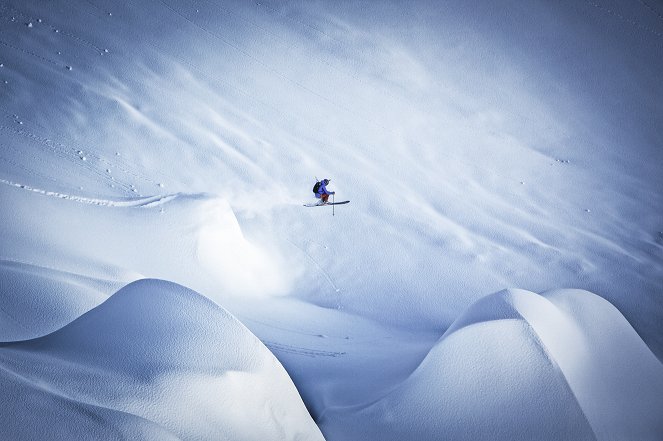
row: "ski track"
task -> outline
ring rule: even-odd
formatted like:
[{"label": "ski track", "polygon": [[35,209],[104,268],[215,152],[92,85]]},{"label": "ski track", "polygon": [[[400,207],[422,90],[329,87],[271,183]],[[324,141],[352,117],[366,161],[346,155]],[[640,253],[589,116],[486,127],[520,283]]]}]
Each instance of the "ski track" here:
[{"label": "ski track", "polygon": [[[0,44],[1,44],[11,49],[18,51],[36,58],[42,61],[53,65],[59,68],[65,69],[68,67],[63,63],[61,63],[46,57],[40,55],[30,51],[20,48],[6,41],[0,39]],[[4,34],[1,30],[0,32]]]},{"label": "ski track", "polygon": [[[33,129],[29,129],[23,120],[19,119],[16,114],[10,118],[22,124],[20,128],[0,124],[0,130],[8,132],[23,137],[36,144],[46,147],[53,154],[67,161],[85,169],[94,176],[99,177],[101,182],[105,182],[111,188],[118,188],[129,194],[138,192],[136,185],[123,182],[111,174],[112,170],[116,170],[125,175],[129,181],[142,181],[150,186],[161,186],[157,182],[131,169],[131,166],[118,155],[112,161],[91,152],[86,148],[69,141],[69,145],[39,134]],[[45,162],[45,160],[34,154],[33,158],[38,161]],[[99,163],[101,167],[94,165]]]},{"label": "ski track", "polygon": [[335,293],[337,293],[339,298],[337,304],[340,309],[340,288],[335,284],[333,280],[329,274],[310,254],[291,240],[287,238],[284,239],[304,254],[319,270],[325,277],[334,290]]},{"label": "ski track", "polygon": [[270,350],[279,352],[305,356],[313,358],[322,357],[330,357],[334,358],[346,355],[346,352],[326,351],[307,348],[302,347],[283,344],[278,343],[264,340],[263,342]]},{"label": "ski track", "polygon": [[243,322],[252,322],[259,325],[272,329],[277,329],[289,333],[307,336],[322,338],[329,338],[333,339],[346,340],[350,338],[347,336],[339,336],[316,333],[312,332],[308,332],[280,326],[251,318],[244,316],[237,316]]},{"label": "ski track", "polygon": [[47,196],[63,199],[86,204],[91,205],[113,207],[138,207],[149,208],[166,203],[178,197],[180,194],[159,195],[147,197],[143,197],[126,200],[115,200],[91,198],[45,190],[3,179],[0,179],[0,183],[17,188],[19,188]]},{"label": "ski track", "polygon": [[[128,193],[134,188],[129,185],[117,181],[111,176],[101,170],[89,161],[81,149],[76,150],[61,143],[41,136],[31,131],[8,126],[4,125],[0,125],[0,130],[12,133],[25,138],[34,143],[47,148],[55,156],[84,169],[94,177],[101,178],[101,182],[106,181],[108,186],[112,188],[118,187]],[[40,155],[33,155],[32,159],[46,163]],[[91,156],[93,160],[99,158]]]},{"label": "ski track", "polygon": [[[102,12],[104,16],[112,16],[112,13],[108,10],[101,7],[93,3],[93,2],[89,0],[85,0],[85,2],[89,4],[92,8]],[[95,15],[91,13],[88,11],[89,14],[95,17],[100,18]]]},{"label": "ski track", "polygon": [[[29,175],[45,180],[49,181],[55,185],[59,185],[61,183],[51,176],[46,175],[17,162],[0,154],[0,161],[4,162],[8,164],[16,169],[21,169]],[[0,143],[0,151],[5,151],[1,150],[7,145]]]},{"label": "ski track", "polygon": [[[10,19],[8,15],[0,14],[0,16],[10,22],[16,23],[20,25],[26,25],[29,23],[35,26],[45,26],[49,28],[51,32],[54,32],[70,38],[82,47],[92,50],[102,55],[106,53],[104,49],[97,45],[74,33],[57,26],[48,23],[42,19],[33,17],[30,15],[9,5],[1,5],[0,9],[10,13],[11,17]],[[23,21],[23,23],[19,23],[16,19],[16,17],[20,17]],[[30,53],[40,58],[44,58],[37,55]],[[22,51],[24,50],[15,48]]]}]

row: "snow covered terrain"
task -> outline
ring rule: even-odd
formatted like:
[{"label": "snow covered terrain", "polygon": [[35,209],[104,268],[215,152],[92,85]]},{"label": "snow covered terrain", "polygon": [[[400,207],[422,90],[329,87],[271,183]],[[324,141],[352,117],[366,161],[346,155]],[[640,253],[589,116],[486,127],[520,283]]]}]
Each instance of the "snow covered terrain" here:
[{"label": "snow covered terrain", "polygon": [[[299,2],[264,0],[0,0],[0,343],[0,439],[251,439],[387,440],[392,439],[541,439],[656,440],[663,438],[663,221],[663,5],[650,0],[514,1]],[[328,178],[343,206],[306,208],[316,178]]]},{"label": "snow covered terrain", "polygon": [[228,439],[239,440],[270,439],[324,439],[307,412],[288,376],[273,355],[244,327],[220,307],[192,291],[169,282],[150,280],[141,280],[128,285],[102,304],[60,329],[44,337],[21,342],[7,343],[2,346],[3,414],[7,417],[0,429],[1,439]]}]

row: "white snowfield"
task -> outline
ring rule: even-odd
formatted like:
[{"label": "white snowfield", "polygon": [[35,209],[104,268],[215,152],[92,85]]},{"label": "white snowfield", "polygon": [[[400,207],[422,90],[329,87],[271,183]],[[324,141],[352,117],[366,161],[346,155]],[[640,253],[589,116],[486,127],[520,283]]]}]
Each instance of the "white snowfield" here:
[{"label": "white snowfield", "polygon": [[[663,106],[663,7],[653,1],[590,0],[576,1],[314,2],[222,0],[0,0],[0,440],[350,440],[573,440],[658,441],[663,439]],[[339,206],[307,208],[315,178],[330,178]]]}]

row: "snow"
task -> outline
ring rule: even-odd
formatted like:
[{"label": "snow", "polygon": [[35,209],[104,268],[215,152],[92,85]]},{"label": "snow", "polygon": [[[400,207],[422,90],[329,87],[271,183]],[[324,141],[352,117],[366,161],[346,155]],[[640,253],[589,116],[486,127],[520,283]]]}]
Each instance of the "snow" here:
[{"label": "snow", "polygon": [[[662,132],[663,10],[655,2],[610,0],[546,2],[485,1],[331,2],[130,0],[0,1],[0,310],[0,439],[307,439],[635,439],[663,439],[663,305]],[[332,178],[331,187],[347,205],[305,209],[315,178]]]},{"label": "snow", "polygon": [[334,439],[435,439],[440,433],[453,439],[656,439],[663,429],[659,413],[663,407],[663,367],[615,307],[592,293],[576,290],[554,290],[542,296],[525,290],[506,290],[481,299],[456,320],[413,373],[395,389],[368,406],[331,408],[319,419],[324,432]]},{"label": "snow", "polygon": [[119,439],[126,436],[135,439],[199,439],[270,440],[323,439],[283,367],[256,337],[222,308],[191,290],[169,282],[146,279],[127,285],[101,304],[55,332],[38,339],[2,344],[3,423],[0,429],[2,439]]}]

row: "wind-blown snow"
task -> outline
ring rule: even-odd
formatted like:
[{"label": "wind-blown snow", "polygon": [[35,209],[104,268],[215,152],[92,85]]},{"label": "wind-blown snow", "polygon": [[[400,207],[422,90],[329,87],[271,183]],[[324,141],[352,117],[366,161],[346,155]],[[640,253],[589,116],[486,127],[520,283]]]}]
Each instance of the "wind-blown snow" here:
[{"label": "wind-blown snow", "polygon": [[[653,1],[590,0],[558,1],[335,2],[131,0],[0,0],[0,342],[0,357],[7,357],[11,347],[43,342],[27,383],[2,370],[13,387],[52,385],[44,353],[86,317],[97,317],[127,284],[148,278],[178,283],[220,304],[256,335],[286,369],[310,413],[328,439],[461,438],[473,433],[478,438],[663,438],[660,391],[663,350],[663,186],[663,106],[663,9]],[[155,414],[172,415],[175,398],[157,394],[144,401],[125,387],[122,371],[139,373],[140,368],[119,354],[111,372],[72,347],[70,367],[59,369],[58,388],[75,388],[74,374],[89,366],[105,387],[86,391],[97,400],[94,423],[64,405],[57,396],[27,405],[0,393],[0,426],[20,438],[35,434],[70,409],[60,428],[82,423],[79,436],[111,436],[102,427],[116,427],[128,438],[209,438],[182,434],[108,405],[110,401],[153,406]],[[345,206],[305,208],[315,178],[330,178],[337,197],[352,200]],[[271,387],[243,395],[228,385],[228,393],[248,404],[262,400],[284,410],[297,400],[274,401]],[[137,344],[156,349],[144,361],[164,347],[176,348],[176,333],[145,335]],[[232,348],[264,361],[264,348],[248,336]],[[213,324],[172,314],[186,336]],[[186,350],[215,353],[205,338],[191,341]],[[227,409],[222,399],[209,399],[196,412]],[[183,375],[177,386],[199,388],[204,380]],[[92,352],[111,351],[120,344],[89,333],[103,343]],[[222,413],[209,427],[230,427],[234,419]],[[293,421],[292,433],[309,430],[309,419]],[[35,427],[33,433],[21,432],[13,418]],[[149,330],[151,314],[137,320],[135,325]],[[174,365],[198,368],[175,354]]]}]

